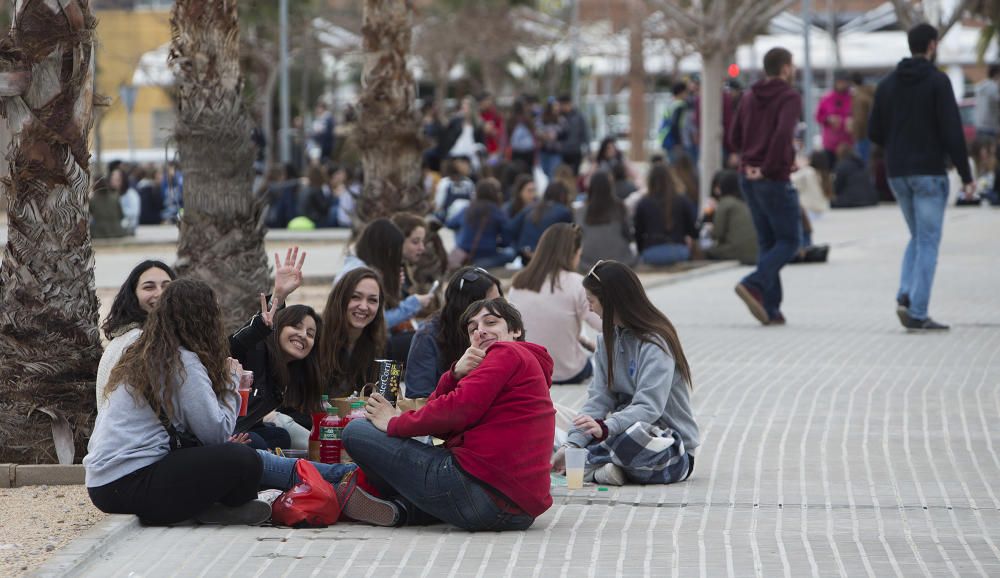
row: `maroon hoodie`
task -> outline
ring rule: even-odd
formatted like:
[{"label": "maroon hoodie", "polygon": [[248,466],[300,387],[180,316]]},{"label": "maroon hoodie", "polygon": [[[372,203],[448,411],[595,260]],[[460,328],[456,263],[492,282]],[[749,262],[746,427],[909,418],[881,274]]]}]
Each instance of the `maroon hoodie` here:
[{"label": "maroon hoodie", "polygon": [[729,133],[730,149],[741,153],[743,170],[748,166],[759,167],[765,179],[776,181],[788,181],[795,161],[794,133],[802,111],[801,97],[793,87],[780,78],[767,78],[755,84],[740,100],[738,112]]},{"label": "maroon hoodie", "polygon": [[528,342],[499,342],[489,347],[482,364],[459,381],[451,371],[445,372],[424,408],[406,412],[390,420],[387,431],[393,437],[409,437],[429,435],[443,439],[463,471],[503,495],[533,517],[541,516],[552,504],[549,473],[555,427],[555,412],[549,391],[554,363],[544,347]]}]

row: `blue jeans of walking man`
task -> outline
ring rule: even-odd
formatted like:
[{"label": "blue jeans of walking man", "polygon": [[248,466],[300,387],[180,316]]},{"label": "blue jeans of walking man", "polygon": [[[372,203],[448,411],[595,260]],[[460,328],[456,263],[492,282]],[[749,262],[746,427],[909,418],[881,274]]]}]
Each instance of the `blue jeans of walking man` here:
[{"label": "blue jeans of walking man", "polygon": [[779,318],[783,293],[779,274],[782,267],[792,259],[799,249],[801,238],[801,211],[797,192],[788,181],[750,180],[741,176],[741,188],[749,207],[758,238],[758,261],[756,269],[742,280],[744,284],[759,291],[763,299],[763,305],[771,321]]},{"label": "blue jeans of walking man", "polygon": [[937,262],[939,247],[942,235],[943,219],[948,197],[948,179],[944,176],[906,176],[890,178],[889,185],[896,198],[910,233],[910,239],[904,252],[897,301],[902,304],[909,303],[908,313],[915,321],[928,319],[928,308]]}]

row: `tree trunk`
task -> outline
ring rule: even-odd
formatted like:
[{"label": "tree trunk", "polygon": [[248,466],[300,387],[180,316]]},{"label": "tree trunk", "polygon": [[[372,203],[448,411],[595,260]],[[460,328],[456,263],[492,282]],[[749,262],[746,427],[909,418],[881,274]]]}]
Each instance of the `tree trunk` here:
[{"label": "tree trunk", "polygon": [[629,103],[630,123],[630,156],[633,161],[640,162],[646,159],[645,147],[647,130],[645,95],[645,86],[646,78],[644,62],[643,22],[646,15],[643,2],[639,0],[633,0],[629,22],[629,43],[630,65],[628,77],[630,93]]},{"label": "tree trunk", "polygon": [[180,275],[202,279],[214,288],[223,307],[227,330],[235,330],[259,308],[258,293],[267,289],[268,263],[264,249],[263,204],[255,199],[252,191],[254,150],[251,140],[251,123],[242,94],[243,82],[239,62],[239,27],[236,0],[176,0],[171,17],[172,42],[168,61],[174,73],[177,96],[176,140],[184,179],[184,211],[180,223],[177,269]]},{"label": "tree trunk", "polygon": [[718,49],[710,52],[702,52],[703,63],[701,93],[700,126],[699,125],[700,141],[699,178],[700,200],[699,206],[704,207],[710,195],[711,180],[715,173],[722,168],[722,151],[723,139],[722,106],[723,80],[726,70],[726,51]]},{"label": "tree trunk", "polygon": [[357,225],[401,211],[411,211],[424,215],[428,210],[428,198],[421,184],[421,162],[422,144],[417,117],[414,110],[415,83],[406,66],[411,43],[411,5],[407,0],[365,0],[362,32],[365,57],[359,106],[358,141],[365,176],[364,189],[354,220]]},{"label": "tree trunk", "polygon": [[93,271],[94,258],[89,231],[89,160],[88,141],[94,101],[94,19],[85,0],[64,0],[57,2],[26,1],[16,4],[17,15],[9,37],[0,42],[0,153],[9,161],[0,174],[9,199],[9,231],[0,274],[0,462],[30,463],[47,462],[73,463],[75,453],[83,454],[94,416],[94,382],[101,349],[97,328],[98,310]]}]

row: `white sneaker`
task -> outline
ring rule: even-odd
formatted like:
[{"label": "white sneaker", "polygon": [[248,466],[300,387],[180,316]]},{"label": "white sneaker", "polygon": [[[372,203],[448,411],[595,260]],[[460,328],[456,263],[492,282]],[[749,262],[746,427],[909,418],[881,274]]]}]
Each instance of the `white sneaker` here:
[{"label": "white sneaker", "polygon": [[621,486],[625,485],[627,481],[626,477],[622,468],[612,463],[607,463],[596,469],[593,473],[594,482],[600,485]]}]

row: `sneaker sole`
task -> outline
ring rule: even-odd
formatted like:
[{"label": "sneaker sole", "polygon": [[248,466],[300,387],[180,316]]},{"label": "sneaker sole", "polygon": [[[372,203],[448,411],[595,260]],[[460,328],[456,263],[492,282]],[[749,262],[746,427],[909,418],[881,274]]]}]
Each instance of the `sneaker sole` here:
[{"label": "sneaker sole", "polygon": [[343,507],[342,514],[350,519],[379,526],[388,527],[394,526],[398,519],[397,507],[390,502],[375,497],[359,487],[355,487]]},{"label": "sneaker sole", "polygon": [[736,286],[735,291],[738,296],[744,301],[751,313],[761,324],[768,325],[770,320],[766,311],[762,305],[757,301],[749,290],[741,283]]},{"label": "sneaker sole", "polygon": [[201,524],[220,525],[246,525],[253,526],[260,525],[268,521],[271,516],[271,506],[266,502],[259,500],[253,500],[240,506],[230,507],[219,504],[213,504],[209,509],[194,518]]},{"label": "sneaker sole", "polygon": [[594,471],[594,482],[601,485],[624,486],[627,481],[625,478],[624,473],[618,468],[610,468],[605,466]]}]

